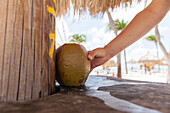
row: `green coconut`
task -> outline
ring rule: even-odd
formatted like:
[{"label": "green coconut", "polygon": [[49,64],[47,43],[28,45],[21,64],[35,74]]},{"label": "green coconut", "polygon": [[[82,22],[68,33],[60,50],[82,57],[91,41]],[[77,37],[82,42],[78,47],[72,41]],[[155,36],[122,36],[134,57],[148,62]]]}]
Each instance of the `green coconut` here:
[{"label": "green coconut", "polygon": [[86,81],[90,71],[90,62],[87,57],[88,53],[84,46],[78,44],[72,43],[67,43],[69,44],[65,44],[58,48],[56,52],[56,79],[59,84],[63,86],[79,86],[84,85]]}]

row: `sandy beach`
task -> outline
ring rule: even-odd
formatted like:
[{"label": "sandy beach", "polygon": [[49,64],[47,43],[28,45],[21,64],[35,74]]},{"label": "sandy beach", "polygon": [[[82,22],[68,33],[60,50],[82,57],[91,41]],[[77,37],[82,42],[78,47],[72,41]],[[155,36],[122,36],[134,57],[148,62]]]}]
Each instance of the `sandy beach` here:
[{"label": "sandy beach", "polygon": [[[146,73],[145,75],[144,71],[142,71],[138,70],[140,71],[129,71],[128,74],[123,73],[122,75],[122,79],[133,80],[141,81],[154,82],[163,83],[167,83],[167,71],[154,72]],[[109,73],[108,75],[107,71],[104,71],[101,73],[96,74],[98,73],[94,71],[95,72],[93,72],[89,75],[102,75],[109,76],[113,76],[113,74]],[[114,76],[116,77],[116,73]]]}]

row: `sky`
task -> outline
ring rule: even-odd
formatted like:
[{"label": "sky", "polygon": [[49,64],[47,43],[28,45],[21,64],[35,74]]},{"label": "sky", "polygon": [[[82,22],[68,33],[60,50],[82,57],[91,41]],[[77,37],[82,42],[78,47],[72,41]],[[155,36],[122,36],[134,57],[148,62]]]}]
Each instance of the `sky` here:
[{"label": "sky", "polygon": [[[109,22],[107,15],[108,14],[105,14],[101,17],[95,18],[91,17],[87,11],[84,15],[83,14],[80,18],[78,15],[73,15],[73,9],[71,8],[70,12],[66,15],[60,18],[56,18],[56,25],[57,29],[56,34],[56,43],[61,45],[64,43],[68,43],[69,41],[69,36],[73,35],[74,34],[82,34],[86,35],[87,39],[86,43],[81,44],[84,45],[87,50],[92,50],[99,47],[103,47],[116,37],[115,36],[113,32],[106,32],[106,27]],[[145,38],[146,37],[150,35],[154,35],[154,29],[153,29],[149,32],[143,37],[133,44],[127,48],[126,49],[127,57],[127,61],[134,60],[138,60],[143,56],[149,51],[150,52],[154,55],[156,55],[156,47],[154,43],[152,42],[146,41]],[[117,19],[122,20],[123,18],[125,22],[130,22],[134,17],[139,12],[144,9],[144,2],[140,2],[142,3],[133,3],[131,7],[125,8],[120,8],[114,9],[111,13],[113,19]],[[169,11],[162,21],[159,24],[159,29],[161,36],[161,40],[163,44],[168,52],[170,49],[170,11]],[[159,57],[161,58],[164,56],[159,46]],[[116,61],[116,57],[111,58]],[[123,51],[122,54],[122,60],[124,59],[123,56]],[[148,4],[152,1],[150,0],[149,0]],[[62,37],[62,41],[61,39],[60,37]]]}]

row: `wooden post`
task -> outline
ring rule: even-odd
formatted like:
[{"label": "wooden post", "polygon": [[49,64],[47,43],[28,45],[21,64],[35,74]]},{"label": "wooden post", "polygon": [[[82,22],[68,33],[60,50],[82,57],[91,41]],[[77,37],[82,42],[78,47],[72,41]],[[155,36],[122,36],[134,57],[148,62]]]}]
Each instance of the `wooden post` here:
[{"label": "wooden post", "polygon": [[54,54],[55,31],[55,18],[52,14],[48,12],[48,6],[54,8],[54,0],[0,0],[0,43],[0,101],[19,101],[35,99],[49,95],[55,93],[55,71]]}]

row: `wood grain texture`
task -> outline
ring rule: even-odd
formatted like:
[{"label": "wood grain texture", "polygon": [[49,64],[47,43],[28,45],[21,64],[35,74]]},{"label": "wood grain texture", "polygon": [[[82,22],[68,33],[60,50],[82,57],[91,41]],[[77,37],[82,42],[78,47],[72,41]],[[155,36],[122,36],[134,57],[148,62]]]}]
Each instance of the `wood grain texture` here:
[{"label": "wood grain texture", "polygon": [[[49,94],[53,94],[55,91],[54,83],[55,81],[55,76],[53,76],[53,74],[55,71],[55,66],[54,57],[56,56],[53,56],[53,59],[49,60],[48,59],[49,62],[48,63],[49,73],[48,71],[49,79],[49,83],[53,83],[51,84],[49,84]],[[52,18],[54,17],[50,14],[48,14],[49,20],[48,19],[49,23],[49,28],[48,26],[49,30],[49,33],[47,34],[54,33],[55,29],[55,25],[54,27],[55,23],[55,18]],[[49,44],[48,49],[49,47],[48,51],[49,50],[52,44],[53,40],[52,40],[49,38],[48,37],[49,41],[49,42],[48,46]],[[47,4],[53,4],[51,7],[54,8],[55,6],[55,4],[54,6],[53,1],[49,1],[49,3]],[[50,59],[50,57],[47,58]]]},{"label": "wood grain texture", "polygon": [[[49,50],[48,45],[49,41],[48,43],[49,39],[48,41],[49,37],[49,31],[48,33],[49,28],[49,24],[47,24],[49,19],[48,16],[49,15],[47,9],[47,7],[46,7],[48,3],[48,1],[44,1],[43,4],[43,10],[44,8],[43,13],[43,17],[44,17],[42,21],[42,26],[43,24],[42,29],[43,34],[42,37],[42,46],[43,44],[42,49],[42,68],[41,66],[42,70],[42,85],[41,83],[42,87],[42,95],[45,96],[49,95],[49,83],[48,79],[49,77],[48,74],[49,76],[48,71],[49,71],[48,66],[48,60],[49,54],[48,56]],[[45,31],[47,32],[44,32]]]},{"label": "wood grain texture", "polygon": [[19,96],[20,81],[21,69],[24,69],[21,67],[23,56],[22,51],[23,53],[23,37],[24,33],[23,35],[24,29],[24,11],[22,10],[24,7],[23,1],[22,0],[18,0],[17,10],[16,17],[15,30],[14,35],[15,39],[14,42],[15,40],[14,44],[15,42],[14,53],[14,63],[15,64],[11,65],[14,69],[15,78],[14,82],[15,80],[14,91],[14,100],[18,100]]},{"label": "wood grain texture", "polygon": [[33,11],[33,22],[34,20],[33,29],[33,37],[35,42],[34,45],[35,49],[34,54],[34,63],[35,61],[34,66],[35,70],[34,81],[33,86],[36,86],[34,87],[33,88],[33,98],[38,98],[40,96],[41,98],[41,35],[42,31],[41,33],[42,19],[42,0],[34,0],[33,2],[35,9]]},{"label": "wood grain texture", "polygon": [[33,85],[34,69],[34,40],[32,40],[33,32],[32,34],[33,30],[33,0],[29,0],[28,4],[30,4],[28,7],[29,11],[28,9],[28,13],[29,17],[28,15],[29,21],[28,19],[29,23],[30,35],[28,38],[28,48],[29,46],[28,53],[28,57],[27,72],[26,83],[26,87],[25,91],[26,89],[25,99],[27,100],[32,99],[32,91]]},{"label": "wood grain texture", "polygon": [[23,58],[22,56],[21,67],[20,80],[19,91],[19,95],[18,100],[24,100],[26,97],[26,87],[28,72],[29,52],[29,46],[31,34],[31,17],[30,19],[31,15],[31,8],[32,10],[31,6],[32,4],[31,0],[28,0],[24,2],[23,5],[24,10],[23,15],[24,13],[23,24],[23,43],[22,54]]},{"label": "wood grain texture", "polygon": [[3,66],[4,62],[3,64],[4,60],[4,48],[6,33],[6,27],[7,27],[6,25],[7,21],[6,23],[7,19],[7,13],[8,1],[6,0],[0,0],[0,4],[4,4],[0,6],[0,18],[1,16],[0,21],[0,35],[1,33],[0,42],[0,101],[3,101],[2,88],[3,84],[2,86],[3,82]]},{"label": "wood grain texture", "polygon": [[55,17],[50,14],[47,10],[47,5],[54,7],[54,1],[44,0],[0,0],[0,3],[3,4],[0,8],[0,29],[1,34],[0,41],[0,52],[1,50],[0,57],[0,101],[20,101],[40,98],[54,93],[55,91],[55,65],[54,61],[55,57],[51,58],[49,56],[49,50],[52,44],[53,40],[49,40],[49,34],[55,32]]},{"label": "wood grain texture", "polygon": [[14,25],[14,21],[16,21],[12,18],[15,18],[15,0],[14,0],[10,2],[8,1],[7,17],[6,20],[7,20],[6,27],[6,32],[4,46],[5,44],[4,53],[3,68],[3,72],[2,76],[3,76],[2,82],[3,80],[2,87],[2,97],[4,101],[6,101],[8,96],[9,81],[10,75],[11,71],[10,73],[11,63],[11,56],[13,41],[12,39],[13,35],[13,31],[14,31],[13,27],[10,27]]},{"label": "wood grain texture", "polygon": [[17,10],[16,7],[17,9],[18,0],[13,0],[13,4],[11,1],[12,5],[9,6],[11,6],[11,10],[13,11],[11,15],[9,17],[11,21],[12,19],[11,24],[11,26],[9,23],[9,27],[11,30],[12,31],[7,33],[10,33],[11,36],[7,36],[10,38],[8,39],[12,41],[11,47],[9,51],[10,51],[10,57],[9,72],[9,76],[8,80],[9,78],[8,87],[8,93],[7,100],[9,101],[13,101],[14,99],[14,93],[15,77],[14,70],[14,66],[10,66],[14,64],[14,45],[15,47],[14,40],[15,40],[14,33],[15,29],[16,15]]}]

